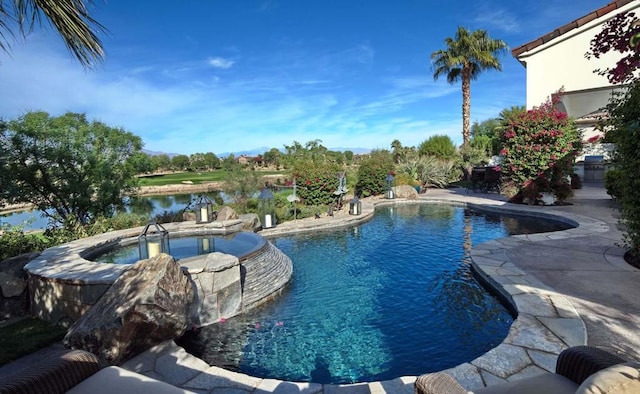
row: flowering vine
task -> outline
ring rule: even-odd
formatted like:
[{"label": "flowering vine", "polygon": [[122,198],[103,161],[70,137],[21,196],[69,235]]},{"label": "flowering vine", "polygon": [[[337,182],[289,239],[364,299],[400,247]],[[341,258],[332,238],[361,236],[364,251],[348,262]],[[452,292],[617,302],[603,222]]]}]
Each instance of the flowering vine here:
[{"label": "flowering vine", "polygon": [[513,117],[507,127],[503,129],[502,135],[503,147],[501,153],[503,160],[501,168],[503,176],[511,180],[518,189],[522,191],[525,197],[536,199],[541,192],[553,192],[558,199],[562,200],[570,196],[571,192],[570,182],[568,178],[573,172],[574,157],[581,148],[581,136],[573,120],[567,117],[566,113],[558,111],[554,106],[560,99],[561,95],[554,95],[554,98],[537,107]]},{"label": "flowering vine", "polygon": [[585,55],[589,59],[592,57],[597,58],[612,51],[617,52],[623,55],[617,62],[614,68],[598,69],[594,71],[600,75],[607,76],[608,80],[613,84],[624,83],[628,82],[634,78],[634,74],[640,67],[640,23],[634,12],[623,12],[618,14],[604,24],[602,31],[591,40],[589,52]]}]

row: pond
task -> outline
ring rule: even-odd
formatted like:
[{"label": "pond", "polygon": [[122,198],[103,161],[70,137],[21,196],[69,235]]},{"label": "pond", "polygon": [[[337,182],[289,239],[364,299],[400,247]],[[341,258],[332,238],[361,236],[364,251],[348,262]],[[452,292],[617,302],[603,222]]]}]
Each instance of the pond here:
[{"label": "pond", "polygon": [[[183,209],[191,202],[197,199],[200,195],[205,194],[213,201],[219,197],[226,201],[226,197],[223,192],[215,193],[181,194],[149,196],[142,196],[129,200],[126,211],[151,217],[168,212],[175,212]],[[4,214],[0,214],[0,224],[8,224],[13,226],[22,225],[25,230],[37,230],[46,228],[49,222],[48,218],[43,216],[42,211],[36,210],[27,210]]]},{"label": "pond", "polygon": [[472,245],[508,235],[562,230],[571,227],[563,223],[522,216],[485,215],[462,207],[427,204],[405,204],[378,208],[372,220],[356,227],[312,234],[303,234],[275,239],[273,243],[292,259],[294,265],[292,281],[281,297],[254,311],[187,333],[177,342],[190,352],[211,364],[258,377],[331,384],[376,381],[446,369],[474,359],[501,343],[514,320],[509,311],[477,282],[471,271],[469,252]]}]

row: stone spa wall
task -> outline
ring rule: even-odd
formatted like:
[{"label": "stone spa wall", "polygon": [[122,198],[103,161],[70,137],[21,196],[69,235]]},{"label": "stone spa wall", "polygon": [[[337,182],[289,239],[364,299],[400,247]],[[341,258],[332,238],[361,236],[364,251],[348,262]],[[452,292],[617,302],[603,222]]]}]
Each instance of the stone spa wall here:
[{"label": "stone spa wall", "polygon": [[[121,244],[131,243],[141,231],[141,227],[132,229],[117,231],[75,241],[48,249],[25,266],[28,276],[31,310],[32,315],[51,322],[69,326],[89,310],[123,272],[128,269],[129,265],[97,263],[84,258]],[[195,287],[196,294],[191,313],[192,326],[204,326],[238,314],[261,304],[280,292],[291,278],[292,262],[287,256],[259,235],[254,234],[259,240],[256,247],[248,255],[242,256],[240,260],[234,256],[217,252],[182,259],[178,262]],[[171,223],[164,225],[172,237],[202,235],[225,235],[240,231],[242,227],[242,220],[228,220],[197,225],[193,222]]]}]

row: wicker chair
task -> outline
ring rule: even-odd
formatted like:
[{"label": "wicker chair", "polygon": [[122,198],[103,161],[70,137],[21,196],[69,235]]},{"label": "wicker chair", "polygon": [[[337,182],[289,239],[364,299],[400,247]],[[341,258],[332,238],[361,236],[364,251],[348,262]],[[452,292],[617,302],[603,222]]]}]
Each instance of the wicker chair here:
[{"label": "wicker chair", "polygon": [[54,353],[30,365],[26,368],[4,378],[0,383],[0,394],[52,394],[65,393],[82,381],[100,370],[98,358],[91,353],[79,350],[68,350],[64,349]]},{"label": "wicker chair", "polygon": [[[575,393],[582,384],[595,373],[613,366],[625,363],[624,359],[598,348],[586,346],[577,346],[565,350],[559,355],[556,366],[556,372],[514,381],[474,390],[475,394],[500,393],[516,393],[520,394],[531,393]],[[445,373],[439,372],[419,376],[415,384],[415,392],[419,394],[468,394],[467,390],[460,385],[455,379]],[[635,368],[640,375],[640,364],[635,363],[631,368]],[[636,382],[632,379],[633,384],[640,385],[640,381]],[[632,390],[636,390],[639,386],[633,386]],[[638,391],[624,391],[637,393]]]}]

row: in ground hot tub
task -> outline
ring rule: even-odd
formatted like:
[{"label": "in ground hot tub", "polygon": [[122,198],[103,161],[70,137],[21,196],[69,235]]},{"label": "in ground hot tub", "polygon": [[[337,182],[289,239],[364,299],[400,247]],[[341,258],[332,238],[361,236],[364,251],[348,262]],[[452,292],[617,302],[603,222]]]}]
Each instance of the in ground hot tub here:
[{"label": "in ground hot tub", "polygon": [[[192,222],[169,223],[164,225],[177,245],[171,252],[181,265],[196,287],[197,300],[192,316],[196,326],[213,323],[223,317],[229,317],[258,305],[273,297],[286,285],[292,275],[292,262],[287,256],[258,234],[241,231],[242,220],[231,220],[200,224]],[[143,227],[138,227],[82,239],[48,249],[24,267],[28,274],[32,315],[48,321],[68,325],[74,322],[94,304],[120,275],[138,260],[137,238]],[[191,247],[178,246],[184,242],[191,244],[203,237],[216,240],[217,249],[212,253],[201,254],[191,253]],[[126,251],[132,245],[134,249],[125,253],[135,256],[123,259],[121,264],[112,264],[90,260],[102,256],[107,256]]]}]

